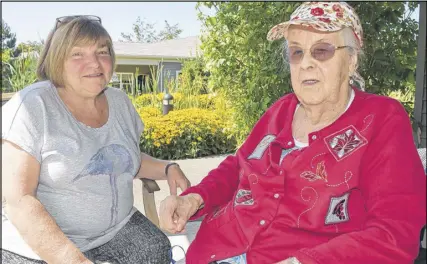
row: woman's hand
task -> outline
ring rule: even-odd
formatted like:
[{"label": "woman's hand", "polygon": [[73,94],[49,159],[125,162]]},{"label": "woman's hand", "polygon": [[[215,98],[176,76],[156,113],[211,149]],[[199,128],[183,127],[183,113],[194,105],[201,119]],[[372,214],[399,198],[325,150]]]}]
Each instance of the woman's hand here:
[{"label": "woman's hand", "polygon": [[171,195],[161,202],[159,212],[160,223],[160,228],[168,232],[173,234],[182,232],[189,218],[194,215],[203,203],[203,200],[200,195],[192,193],[182,196]]},{"label": "woman's hand", "polygon": [[167,180],[170,190],[170,194],[173,195],[177,195],[177,190],[178,186],[182,191],[184,191],[191,186],[191,184],[182,171],[178,165],[173,165],[169,167],[168,171]]}]

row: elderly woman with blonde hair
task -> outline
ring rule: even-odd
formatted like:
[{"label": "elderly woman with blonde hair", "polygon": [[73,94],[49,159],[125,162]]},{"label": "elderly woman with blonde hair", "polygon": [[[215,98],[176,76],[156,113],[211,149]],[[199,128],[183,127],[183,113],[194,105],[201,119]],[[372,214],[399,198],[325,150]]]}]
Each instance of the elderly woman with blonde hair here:
[{"label": "elderly woman with blonde hair", "polygon": [[247,139],[234,155],[229,156],[197,185],[188,189],[180,196],[171,196],[162,201],[160,213],[161,227],[171,232],[180,232],[189,218],[205,217],[195,239],[190,246],[186,258],[186,264],[207,263],[258,263],[309,264],[412,263],[418,252],[420,231],[426,220],[426,178],[413,139],[409,117],[400,103],[393,99],[364,92],[364,81],[357,72],[359,54],[364,44],[361,23],[353,8],[344,2],[304,2],[294,11],[289,21],[274,26],[268,34],[269,41],[285,37],[286,57],[290,65],[291,82],[294,92],[281,98],[270,107],[257,123]]},{"label": "elderly woman with blonde hair", "polygon": [[16,94],[2,108],[2,193],[3,197],[2,250],[2,263],[65,263],[69,264],[86,263],[170,263],[170,243],[167,237],[153,224],[133,207],[133,178],[167,179],[173,195],[179,186],[183,191],[189,186],[189,182],[177,164],[155,159],[139,151],[139,139],[143,129],[142,121],[125,93],[117,89],[107,87],[114,69],[115,57],[111,38],[101,24],[101,18],[93,16],[71,16],[58,18],[40,57],[37,73],[41,81],[27,87]]}]

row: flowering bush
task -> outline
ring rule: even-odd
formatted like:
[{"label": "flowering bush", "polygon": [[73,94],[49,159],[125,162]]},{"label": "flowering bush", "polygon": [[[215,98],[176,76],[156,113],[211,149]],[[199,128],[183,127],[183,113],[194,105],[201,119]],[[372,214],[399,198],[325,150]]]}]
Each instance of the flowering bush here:
[{"label": "flowering bush", "polygon": [[[213,109],[215,105],[215,101],[218,97],[212,94],[190,95],[185,96],[180,93],[173,93],[173,99],[174,109],[178,110],[181,109],[194,108]],[[132,101],[136,108],[149,106],[153,107],[157,107],[161,110],[164,93],[159,93],[155,94],[143,94],[134,98],[130,97],[131,101]]]},{"label": "flowering bush", "polygon": [[227,114],[205,109],[193,108],[171,111],[167,115],[163,116],[157,108],[147,107],[143,107],[137,110],[145,125],[144,133],[141,137],[140,146],[142,151],[157,158],[166,159],[174,159],[193,158],[211,155],[229,153],[235,150],[236,146],[236,140],[229,128],[230,124],[227,118]]},{"label": "flowering bush", "polygon": [[148,118],[153,117],[161,116],[162,114],[159,108],[147,106],[148,107],[144,107],[136,108],[137,111],[143,121]]}]

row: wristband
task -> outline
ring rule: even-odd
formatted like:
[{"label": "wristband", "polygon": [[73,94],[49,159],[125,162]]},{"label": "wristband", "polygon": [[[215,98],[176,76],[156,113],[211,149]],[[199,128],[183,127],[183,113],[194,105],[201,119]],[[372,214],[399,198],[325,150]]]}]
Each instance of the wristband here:
[{"label": "wristband", "polygon": [[179,168],[179,164],[174,162],[170,162],[172,163],[168,163],[165,168],[165,175],[168,176],[168,173],[169,167],[173,165],[177,165]]}]

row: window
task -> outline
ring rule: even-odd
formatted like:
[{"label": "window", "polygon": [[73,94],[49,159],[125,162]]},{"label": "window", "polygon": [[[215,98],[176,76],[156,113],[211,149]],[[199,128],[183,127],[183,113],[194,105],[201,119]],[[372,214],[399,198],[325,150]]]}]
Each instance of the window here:
[{"label": "window", "polygon": [[117,88],[126,92],[127,93],[132,93],[132,90],[134,86],[134,74],[132,73],[114,72],[116,73],[113,73],[112,79],[110,83],[111,86]]}]

